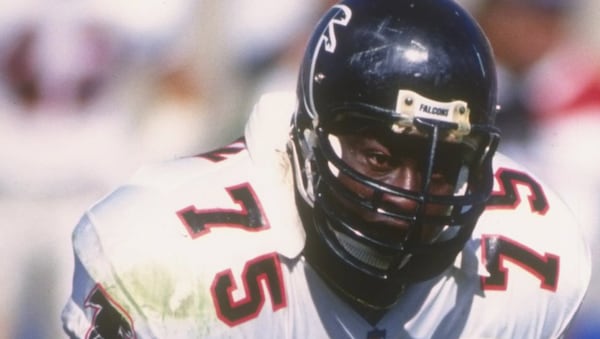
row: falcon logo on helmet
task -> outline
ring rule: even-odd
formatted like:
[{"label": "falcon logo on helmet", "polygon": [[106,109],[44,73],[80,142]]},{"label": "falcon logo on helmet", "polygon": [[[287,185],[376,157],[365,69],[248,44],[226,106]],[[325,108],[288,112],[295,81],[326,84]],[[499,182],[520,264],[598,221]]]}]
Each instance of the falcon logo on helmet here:
[{"label": "falcon logo on helmet", "polygon": [[344,5],[336,5],[330,10],[332,17],[329,22],[326,30],[323,34],[321,38],[324,44],[324,48],[327,52],[332,53],[336,50],[337,42],[335,31],[335,26],[337,25],[346,26],[349,22],[351,18],[352,14],[351,9]]}]

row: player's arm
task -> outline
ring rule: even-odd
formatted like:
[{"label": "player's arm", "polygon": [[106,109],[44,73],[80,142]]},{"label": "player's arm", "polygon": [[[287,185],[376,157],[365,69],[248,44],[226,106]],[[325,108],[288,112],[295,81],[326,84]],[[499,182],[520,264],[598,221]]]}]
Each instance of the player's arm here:
[{"label": "player's arm", "polygon": [[75,262],[72,292],[63,310],[61,317],[65,333],[71,338],[131,338],[135,337],[131,319],[125,310],[114,299],[100,282],[90,274],[90,270],[96,272],[102,272],[105,265],[99,242],[89,218],[86,214],[82,219],[73,233],[73,243]]}]

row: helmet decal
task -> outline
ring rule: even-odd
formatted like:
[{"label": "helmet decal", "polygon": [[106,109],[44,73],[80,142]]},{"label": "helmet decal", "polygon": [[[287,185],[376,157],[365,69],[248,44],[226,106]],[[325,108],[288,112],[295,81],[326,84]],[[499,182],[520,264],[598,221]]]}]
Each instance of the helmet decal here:
[{"label": "helmet decal", "polygon": [[351,18],[352,14],[350,8],[344,5],[337,5],[333,7],[332,13],[332,17],[326,29],[321,38],[324,44],[324,48],[327,52],[332,53],[335,51],[337,45],[337,41],[335,33],[335,25],[347,26]]},{"label": "helmet decal", "polygon": [[[310,76],[309,89],[311,94],[313,90],[313,82],[318,82],[323,75],[321,74],[314,74],[315,64],[322,47],[327,53],[334,53],[337,47],[338,41],[336,37],[335,25],[347,26],[351,19],[352,15],[351,9],[345,5],[335,5],[326,16],[324,20],[329,17],[329,21],[318,42],[316,48],[316,52],[313,57],[313,62],[311,63]],[[313,96],[311,95],[307,98],[310,100],[309,105],[309,112],[315,112],[314,102],[312,100]]]}]

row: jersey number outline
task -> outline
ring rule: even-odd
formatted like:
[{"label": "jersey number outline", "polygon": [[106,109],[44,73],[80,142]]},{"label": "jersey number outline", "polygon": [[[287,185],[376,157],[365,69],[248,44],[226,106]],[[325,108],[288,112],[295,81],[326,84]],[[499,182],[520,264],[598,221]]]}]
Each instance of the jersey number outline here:
[{"label": "jersey number outline", "polygon": [[[220,320],[231,327],[235,326],[257,317],[263,308],[265,303],[267,292],[271,300],[273,311],[286,307],[287,303],[280,262],[276,253],[271,253],[254,258],[246,263],[241,276],[244,296],[241,300],[234,300],[233,292],[238,289],[232,270],[228,269],[216,274],[210,289],[217,316]],[[225,188],[234,202],[240,206],[242,210],[220,209],[221,208],[198,210],[193,205],[176,212],[185,226],[193,240],[209,232],[212,227],[229,227],[240,228],[247,231],[261,231],[270,227],[262,206],[250,184],[248,182]]]},{"label": "jersey number outline", "polygon": [[238,185],[225,188],[232,200],[242,208],[239,210],[218,208],[212,209],[203,209],[199,210],[193,205],[178,211],[177,214],[193,239],[197,238],[209,232],[212,227],[230,227],[239,228],[248,231],[260,231],[270,228],[269,223],[258,199],[254,191],[249,183],[243,183]]},{"label": "jersey number outline", "polygon": [[[234,300],[232,293],[238,288],[233,276],[231,269],[226,270],[221,272],[216,275],[211,286],[211,291],[218,318],[231,327],[241,324],[257,317],[263,308],[265,303],[265,293],[268,293],[272,304],[273,311],[276,311],[287,306],[287,302],[280,264],[277,253],[271,253],[256,258],[247,262],[243,269],[242,278],[244,297],[238,301]],[[263,290],[263,286],[266,286],[266,291]]]},{"label": "jersey number outline", "polygon": [[540,280],[540,288],[552,291],[556,291],[558,283],[560,263],[560,258],[555,255],[547,253],[542,255],[527,247],[508,238],[501,236],[496,236],[486,235],[482,237],[483,258],[486,263],[486,267],[491,276],[482,278],[482,285],[484,289],[502,291],[507,289],[508,277],[508,271],[503,262],[509,261],[521,267],[536,277]]},{"label": "jersey number outline", "polygon": [[515,209],[523,202],[516,187],[517,183],[527,186],[531,192],[528,198],[532,213],[536,213],[544,216],[550,207],[542,186],[534,179],[526,173],[506,168],[499,168],[495,175],[500,187],[499,191],[493,192],[487,203],[487,209]]},{"label": "jersey number outline", "polygon": [[[560,257],[550,253],[541,254],[526,246],[506,237],[498,235],[482,235],[481,243],[482,253],[482,260],[491,276],[481,278],[482,289],[502,291],[507,289],[508,277],[508,270],[505,266],[505,261],[509,261],[519,266],[529,272],[540,280],[540,288],[552,291],[557,291],[560,263]],[[527,185],[531,193],[528,198],[532,213],[545,215],[550,207],[543,188],[536,180],[526,173],[501,167],[496,173],[496,179],[500,186],[500,190],[492,193],[487,205],[487,209],[515,209],[523,202],[516,187],[517,184]]]},{"label": "jersey number outline", "polygon": [[87,332],[85,338],[95,339],[102,338],[131,339],[135,339],[136,337],[133,325],[133,321],[126,311],[117,303],[113,300],[100,284],[96,284],[88,296],[84,304],[84,308],[91,308],[95,311],[92,319],[91,326]]}]

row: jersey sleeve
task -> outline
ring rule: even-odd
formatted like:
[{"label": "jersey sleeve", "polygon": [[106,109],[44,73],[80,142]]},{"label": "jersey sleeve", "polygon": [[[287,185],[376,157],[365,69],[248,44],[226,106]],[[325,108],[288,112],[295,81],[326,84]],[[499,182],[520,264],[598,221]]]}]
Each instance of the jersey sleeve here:
[{"label": "jersey sleeve", "polygon": [[484,308],[494,310],[478,319],[479,323],[487,323],[492,329],[502,318],[510,329],[511,337],[559,337],[568,327],[583,301],[590,280],[591,264],[589,249],[579,224],[568,206],[541,180],[522,167],[506,158],[498,156],[495,171],[495,185],[486,210],[479,221],[473,237],[478,247],[478,255],[485,271],[481,278],[482,298],[476,298]]},{"label": "jersey sleeve", "polygon": [[187,190],[165,189],[165,186],[124,185],[87,211],[75,229],[72,237],[75,266],[72,293],[63,310],[62,319],[64,331],[72,338],[119,338],[194,337],[210,328],[219,326],[211,299],[211,280],[219,266],[221,249],[202,239],[196,241],[180,219],[180,211],[188,206],[175,198],[186,195]]},{"label": "jersey sleeve", "polygon": [[[146,169],[88,210],[73,232],[73,246],[76,264],[73,291],[64,309],[62,318],[65,330],[73,338],[85,337],[130,338],[219,337],[232,334],[232,324],[243,322],[245,326],[234,326],[237,331],[252,331],[255,325],[268,321],[258,315],[268,313],[263,306],[271,297],[268,291],[273,292],[273,307],[279,309],[285,300],[285,292],[281,289],[280,256],[296,257],[304,244],[299,225],[292,225],[297,216],[289,216],[294,204],[276,195],[272,178],[254,170],[243,149],[231,147],[196,157]],[[271,279],[274,285],[263,288],[262,279]],[[285,201],[288,206],[280,206]]]}]

